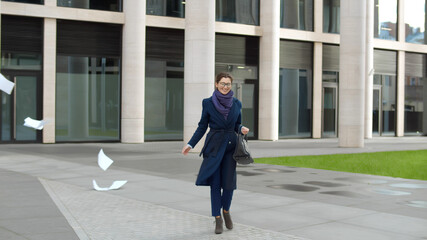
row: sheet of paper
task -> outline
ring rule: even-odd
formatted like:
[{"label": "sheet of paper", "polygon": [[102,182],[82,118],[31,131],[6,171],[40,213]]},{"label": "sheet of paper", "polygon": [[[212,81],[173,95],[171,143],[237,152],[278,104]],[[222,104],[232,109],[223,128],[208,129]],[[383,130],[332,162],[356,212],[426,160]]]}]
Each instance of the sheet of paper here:
[{"label": "sheet of paper", "polygon": [[96,181],[93,178],[93,188],[98,191],[103,191],[116,190],[120,188],[125,184],[127,183],[127,180],[123,180],[115,181],[113,183],[110,187],[104,188],[106,187],[99,187]]},{"label": "sheet of paper", "polygon": [[15,84],[7,79],[1,74],[0,75],[0,90],[1,90],[5,92],[10,95],[13,89]]},{"label": "sheet of paper", "polygon": [[107,170],[109,166],[113,163],[113,159],[112,161],[108,156],[107,157],[104,153],[102,149],[101,149],[98,155],[98,164],[102,170],[103,169],[105,171]]},{"label": "sheet of paper", "polygon": [[47,121],[40,120],[42,121],[35,120],[29,117],[28,117],[23,121],[25,121],[23,125],[27,127],[30,127],[38,130],[42,130],[46,122]]}]

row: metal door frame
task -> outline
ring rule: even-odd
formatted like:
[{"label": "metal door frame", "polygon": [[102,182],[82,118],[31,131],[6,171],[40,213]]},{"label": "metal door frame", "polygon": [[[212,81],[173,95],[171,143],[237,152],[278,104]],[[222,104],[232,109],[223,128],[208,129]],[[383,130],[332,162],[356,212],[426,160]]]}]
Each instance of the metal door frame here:
[{"label": "metal door frame", "polygon": [[[36,77],[36,87],[37,85],[36,94],[37,108],[36,115],[42,118],[43,114],[43,104],[42,99],[43,101],[42,82],[42,75],[40,71],[6,70],[2,70],[2,74],[6,76],[7,74],[11,78],[14,83],[16,81],[16,77],[23,76],[31,76]],[[13,102],[12,103],[14,107],[11,107],[11,132],[10,141],[2,141],[0,137],[0,144],[1,143],[42,143],[42,131],[37,131],[36,136],[36,140],[30,140],[17,141],[16,138],[16,93],[15,95],[16,87],[16,82],[15,86],[10,95]],[[2,124],[1,111],[0,112],[0,126],[3,125]],[[0,127],[0,136],[1,136],[2,132],[2,128]],[[1,109],[1,104],[0,108]]]},{"label": "metal door frame", "polygon": [[[371,133],[375,136],[381,136],[382,134],[382,85],[373,85],[373,91],[377,90],[379,91],[378,98],[379,98],[378,101],[378,134],[377,134],[373,132]],[[373,92],[372,93],[373,95],[371,96],[374,96]]]},{"label": "metal door frame", "polygon": [[[338,84],[335,82],[323,82],[322,85],[322,104],[321,113],[322,111],[321,120],[321,137],[324,138],[334,138],[338,137],[338,91]],[[325,135],[324,132],[324,103],[325,99],[324,98],[325,92],[325,88],[335,88],[335,106],[336,110],[335,115],[335,134],[333,135]]]}]

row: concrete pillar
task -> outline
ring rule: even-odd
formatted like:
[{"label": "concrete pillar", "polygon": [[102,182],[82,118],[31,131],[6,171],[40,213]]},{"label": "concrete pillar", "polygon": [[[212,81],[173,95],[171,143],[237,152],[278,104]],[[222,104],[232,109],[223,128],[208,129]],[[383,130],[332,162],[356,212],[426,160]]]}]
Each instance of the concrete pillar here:
[{"label": "concrete pillar", "polygon": [[340,68],[339,99],[339,147],[364,147],[364,120],[365,94],[364,90],[365,84],[365,62],[366,34],[366,0],[357,1],[351,0],[342,0],[340,9],[341,13],[340,24]]},{"label": "concrete pillar", "polygon": [[43,143],[55,143],[55,110],[56,98],[55,100],[56,92],[56,52],[57,26],[56,19],[46,18],[44,20],[43,55],[43,119],[49,122],[44,126],[43,131],[43,137],[42,139]]},{"label": "concrete pillar", "polygon": [[312,138],[321,138],[322,130],[322,125],[321,127],[322,119],[322,71],[322,58],[323,44],[320,42],[314,42],[313,67],[313,106],[312,129],[313,127],[312,134]]},{"label": "concrete pillar", "polygon": [[260,61],[259,77],[260,79],[259,88],[259,140],[278,140],[279,110],[279,62],[280,40],[280,1],[278,0],[260,1],[260,21],[263,34],[260,40]]},{"label": "concrete pillar", "polygon": [[314,0],[314,21],[314,32],[321,33],[323,32],[323,0]]},{"label": "concrete pillar", "polygon": [[125,23],[123,27],[122,74],[122,105],[121,128],[121,141],[125,143],[140,143],[144,142],[144,117],[145,103],[144,99],[145,95],[145,44],[146,28],[145,24],[146,10],[146,0],[127,0],[123,2],[123,10],[125,14]]},{"label": "concrete pillar", "polygon": [[365,138],[368,139],[372,138],[373,104],[373,82],[374,66],[373,59],[374,49],[373,44],[374,34],[373,30],[374,18],[374,0],[366,0],[366,47],[365,80],[365,123],[364,121],[365,127]]},{"label": "concrete pillar", "polygon": [[405,52],[403,51],[398,51],[397,58],[397,89],[396,106],[397,104],[396,111],[396,136],[401,137],[399,136],[404,136],[404,117],[405,111],[404,107],[405,103]]},{"label": "concrete pillar", "polygon": [[[197,128],[201,116],[202,108],[202,100],[211,96],[214,90],[215,68],[215,1],[209,0],[186,0],[185,33],[185,51],[184,74],[184,143],[188,142]],[[203,144],[202,139],[193,151],[200,151]]]}]

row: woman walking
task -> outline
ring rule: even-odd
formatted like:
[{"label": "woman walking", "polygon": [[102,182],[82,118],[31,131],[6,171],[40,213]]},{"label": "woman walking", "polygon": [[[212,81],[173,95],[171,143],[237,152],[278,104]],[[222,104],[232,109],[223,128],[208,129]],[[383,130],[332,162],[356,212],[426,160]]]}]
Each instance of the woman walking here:
[{"label": "woman walking", "polygon": [[236,163],[232,156],[234,152],[236,144],[236,133],[248,134],[249,129],[241,125],[241,111],[242,105],[240,101],[233,97],[233,91],[231,90],[233,78],[229,73],[220,73],[216,76],[215,83],[216,89],[211,97],[203,100],[202,105],[203,106],[202,115],[197,129],[190,140],[187,145],[183,147],[182,152],[185,156],[196,145],[203,136],[209,126],[210,130],[206,137],[204,146],[200,154],[203,155],[203,159],[196,182],[197,186],[210,186],[211,192],[211,210],[216,222],[215,233],[219,234],[223,232],[223,220],[221,216],[221,208],[227,229],[232,229],[233,225],[230,214],[230,207],[234,189],[236,189]]}]

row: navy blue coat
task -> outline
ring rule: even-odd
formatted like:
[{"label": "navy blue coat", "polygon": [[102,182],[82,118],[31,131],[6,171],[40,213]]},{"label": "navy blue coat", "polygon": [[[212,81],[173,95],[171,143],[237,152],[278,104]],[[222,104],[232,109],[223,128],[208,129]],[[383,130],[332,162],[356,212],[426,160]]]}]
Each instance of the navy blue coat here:
[{"label": "navy blue coat", "polygon": [[205,99],[202,101],[203,106],[202,115],[197,129],[188,143],[190,145],[194,147],[204,135],[209,125],[210,130],[206,137],[205,143],[200,155],[203,155],[203,159],[196,182],[196,185],[201,186],[210,186],[210,176],[222,165],[222,180],[221,182],[222,188],[227,190],[236,189],[236,163],[230,154],[225,154],[226,152],[227,144],[232,143],[235,147],[236,138],[236,134],[239,130],[241,123],[241,113],[242,103],[237,99],[233,97],[233,103],[227,118],[226,120],[223,115],[217,111],[212,101],[212,97]]}]

